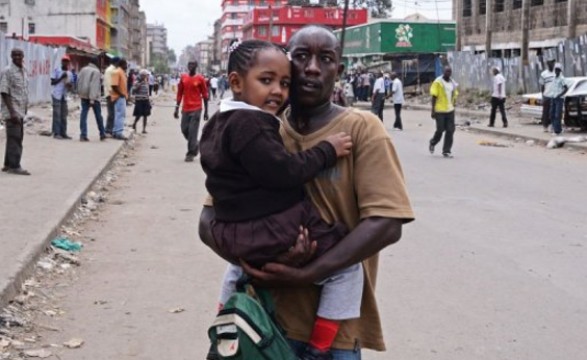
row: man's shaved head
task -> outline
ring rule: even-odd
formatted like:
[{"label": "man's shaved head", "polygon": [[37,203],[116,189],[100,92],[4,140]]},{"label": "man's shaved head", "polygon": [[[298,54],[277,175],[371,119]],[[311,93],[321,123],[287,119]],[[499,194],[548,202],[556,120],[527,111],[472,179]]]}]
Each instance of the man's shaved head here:
[{"label": "man's shaved head", "polygon": [[323,36],[327,36],[331,38],[332,42],[336,44],[336,49],[340,57],[342,48],[339,41],[335,34],[328,28],[320,25],[309,25],[302,28],[295,33],[290,39],[288,46],[288,50],[298,41],[300,37],[304,36],[308,36],[312,37],[321,35]]}]

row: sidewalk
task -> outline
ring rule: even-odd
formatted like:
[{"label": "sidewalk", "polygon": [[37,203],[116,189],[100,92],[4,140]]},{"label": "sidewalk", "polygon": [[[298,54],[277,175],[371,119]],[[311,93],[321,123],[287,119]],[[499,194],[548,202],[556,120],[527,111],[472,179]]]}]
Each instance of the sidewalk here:
[{"label": "sidewalk", "polygon": [[[498,113],[495,127],[491,128],[487,126],[489,118],[489,111],[480,111],[456,108],[456,120],[457,124],[462,124],[466,121],[470,122],[466,129],[480,133],[494,136],[503,137],[513,140],[533,141],[538,145],[545,146],[553,138],[552,134],[543,132],[542,126],[532,123],[531,119],[512,116],[508,118],[509,124],[508,128],[501,127],[501,118]],[[407,103],[404,106],[404,111],[423,111],[430,112],[431,107],[426,105]],[[583,151],[587,151],[587,142],[577,143],[567,143],[563,147],[571,148]],[[355,107],[365,110],[371,110],[371,105],[367,102],[360,102],[355,104]],[[587,134],[574,131],[567,131],[562,134],[563,137],[570,137]],[[393,117],[393,105],[389,103],[385,103],[385,111]]]},{"label": "sidewalk", "polygon": [[[22,163],[23,167],[31,172],[33,176],[22,176],[0,173],[0,250],[0,309],[19,291],[21,284],[29,274],[38,257],[58,231],[60,226],[73,212],[77,207],[81,198],[89,188],[101,175],[124,145],[122,141],[110,139],[100,142],[93,114],[89,115],[88,124],[90,143],[79,143],[79,112],[74,110],[69,117],[68,132],[74,140],[56,140],[51,137],[36,135],[39,131],[49,129],[51,124],[50,107],[45,105],[30,109],[38,117],[31,126],[25,126],[24,148]],[[5,147],[5,133],[0,136],[0,156],[3,160]],[[70,109],[77,109],[77,102],[70,102]]]}]

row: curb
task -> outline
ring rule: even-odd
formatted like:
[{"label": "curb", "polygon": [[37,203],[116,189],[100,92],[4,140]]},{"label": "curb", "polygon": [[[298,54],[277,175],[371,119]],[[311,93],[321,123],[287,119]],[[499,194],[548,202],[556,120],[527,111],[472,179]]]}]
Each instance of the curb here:
[{"label": "curb", "polygon": [[[534,137],[530,135],[519,134],[504,132],[493,129],[488,129],[475,126],[467,126],[466,129],[472,132],[505,138],[511,140],[520,139],[520,138],[526,141],[531,140],[537,144],[546,147],[549,141],[538,137]],[[484,117],[489,117],[489,114],[477,111],[456,109],[456,114],[461,116]],[[587,146],[584,144],[572,143],[566,142],[563,148],[565,148],[583,151],[587,151]],[[406,104],[406,110],[427,111],[431,110],[430,106]],[[364,110],[371,110],[370,106],[366,104],[359,104],[354,107]],[[390,106],[386,105],[385,108],[393,108]]]},{"label": "curb", "polygon": [[[31,245],[27,251],[17,262],[15,274],[9,277],[4,281],[0,282],[0,310],[7,306],[20,292],[22,284],[33,274],[35,266],[42,254],[47,248],[52,240],[59,234],[61,226],[65,224],[77,210],[81,203],[82,198],[111,167],[115,160],[123,150],[128,147],[128,142],[124,141],[114,153],[106,162],[104,166],[99,170],[88,184],[81,185],[74,195],[64,201],[67,205],[67,209],[63,215],[56,215],[57,221],[48,221],[53,224],[47,224],[39,231],[44,233],[48,227],[50,229],[47,233],[41,235],[42,240],[37,244]],[[134,139],[134,133],[130,133],[129,140]]]}]

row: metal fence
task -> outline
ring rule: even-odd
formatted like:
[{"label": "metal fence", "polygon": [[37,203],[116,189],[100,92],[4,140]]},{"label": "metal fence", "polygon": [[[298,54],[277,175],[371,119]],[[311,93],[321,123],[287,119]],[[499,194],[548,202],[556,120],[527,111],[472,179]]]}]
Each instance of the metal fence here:
[{"label": "metal fence", "polygon": [[551,57],[563,65],[563,72],[565,77],[582,76],[587,76],[587,33],[574,39],[564,41],[554,48],[544,50],[542,56],[530,53],[528,66],[527,64],[523,74],[520,57],[504,58],[486,58],[486,54],[476,54],[469,52],[449,52],[446,57],[453,70],[453,76],[461,89],[490,90],[492,81],[491,67],[496,66],[502,68],[502,73],[506,79],[506,88],[509,94],[525,92],[530,93],[540,91],[539,78],[541,73],[545,68],[545,60]]}]

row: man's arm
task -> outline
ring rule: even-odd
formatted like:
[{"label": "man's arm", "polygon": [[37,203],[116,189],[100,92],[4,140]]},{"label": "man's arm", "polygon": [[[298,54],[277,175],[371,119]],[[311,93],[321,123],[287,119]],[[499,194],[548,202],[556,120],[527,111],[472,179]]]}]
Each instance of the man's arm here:
[{"label": "man's arm", "polygon": [[178,90],[176,100],[176,106],[174,112],[174,118],[177,119],[179,118],[179,109],[183,98],[184,88],[183,82],[181,78],[180,79],[178,85]]},{"label": "man's arm", "polygon": [[201,84],[201,93],[204,105],[204,117],[203,117],[205,121],[208,120],[208,103],[209,95],[207,86],[205,81],[202,81]]},{"label": "man's arm", "polygon": [[325,278],[337,271],[372,257],[386,247],[398,241],[402,234],[402,223],[399,219],[376,217],[371,217],[365,219],[349,234],[327,252],[302,268],[295,268],[283,264],[273,263],[266,264],[261,271],[242,262],[243,269],[260,283],[267,286],[299,285],[310,284]]},{"label": "man's arm", "polygon": [[19,117],[16,112],[13,105],[11,96],[9,94],[2,92],[1,95],[4,104],[8,109],[10,114],[10,118],[13,122],[17,122],[19,119]]},{"label": "man's arm", "polygon": [[67,72],[63,71],[65,72],[62,72],[61,76],[59,77],[56,76],[56,72],[54,72],[54,77],[51,78],[51,85],[54,86],[58,84],[60,82],[68,78]]},{"label": "man's arm", "polygon": [[431,116],[434,120],[435,118],[435,109],[437,98],[436,96],[432,96],[431,101],[432,99],[432,105]]}]

